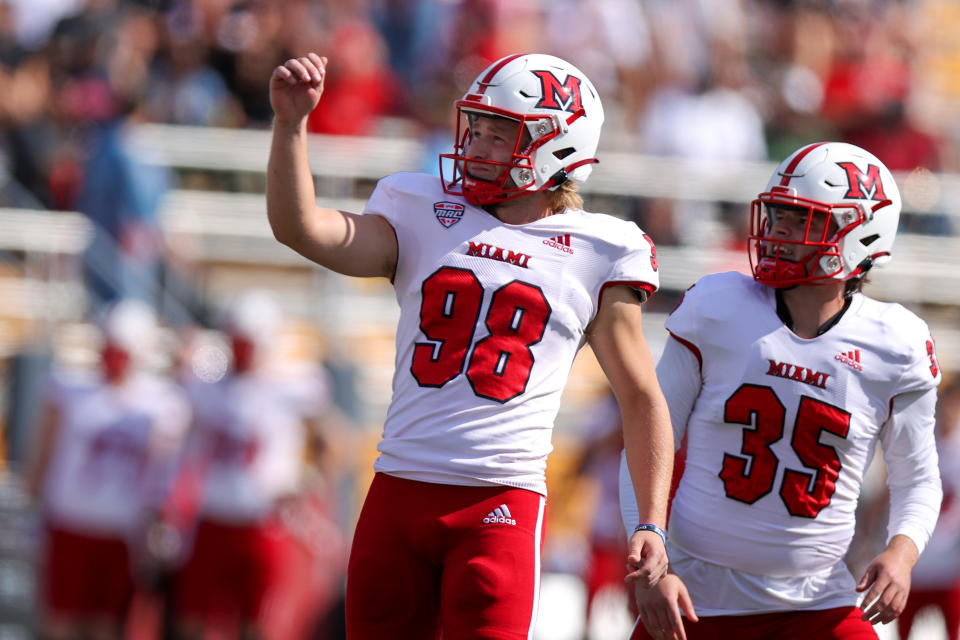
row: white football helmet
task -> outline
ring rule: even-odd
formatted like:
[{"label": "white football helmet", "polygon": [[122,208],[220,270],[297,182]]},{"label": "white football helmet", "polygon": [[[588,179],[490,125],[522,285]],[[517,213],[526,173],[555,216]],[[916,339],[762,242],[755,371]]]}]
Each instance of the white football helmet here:
[{"label": "white football helmet", "polygon": [[[751,204],[751,222],[748,248],[754,279],[774,288],[843,281],[862,276],[871,268],[889,261],[901,211],[901,198],[892,174],[874,155],[854,145],[837,142],[822,142],[808,145],[793,153],[778,166],[765,189]],[[770,237],[769,210],[772,206],[806,210],[808,223],[806,236],[801,240],[787,240]],[[813,246],[818,249],[798,262],[780,256],[785,245]],[[811,237],[809,221],[815,212],[827,214],[828,222],[821,237]]]},{"label": "white football helmet", "polygon": [[[604,117],[600,99],[592,83],[579,69],[557,57],[541,54],[517,54],[505,57],[491,65],[478,76],[466,94],[457,103],[457,131],[453,153],[440,155],[441,180],[446,193],[461,195],[474,205],[489,205],[541,190],[557,188],[567,180],[585,182],[591,171]],[[510,163],[472,159],[465,153],[471,138],[470,118],[478,115],[507,118],[521,123]],[[471,165],[480,163],[509,168],[493,180],[482,180],[471,175]],[[452,160],[453,173],[451,177],[444,176],[444,159]]]},{"label": "white football helmet", "polygon": [[265,349],[272,341],[276,340],[284,322],[283,313],[278,303],[271,294],[263,290],[248,290],[239,295],[231,304],[227,311],[224,321],[224,328],[229,334],[243,337],[250,341],[259,348]]},{"label": "white football helmet", "polygon": [[152,307],[145,302],[134,298],[124,298],[110,304],[101,311],[98,322],[105,342],[132,355],[147,351],[156,346],[159,330],[157,319]]}]

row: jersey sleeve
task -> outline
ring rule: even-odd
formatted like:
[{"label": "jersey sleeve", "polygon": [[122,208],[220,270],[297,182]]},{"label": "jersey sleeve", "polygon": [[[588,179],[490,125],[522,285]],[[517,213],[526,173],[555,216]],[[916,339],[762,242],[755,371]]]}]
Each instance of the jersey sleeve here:
[{"label": "jersey sleeve", "polygon": [[908,353],[907,363],[894,390],[895,395],[935,388],[940,384],[942,377],[935,350],[935,344],[927,325],[923,320],[897,304],[892,311],[888,323],[896,330]]},{"label": "jersey sleeve", "polygon": [[699,283],[695,283],[685,291],[679,303],[668,316],[665,322],[665,327],[672,337],[696,354],[699,360],[702,347],[699,331],[701,323],[697,318],[701,297],[702,287],[698,288]]},{"label": "jersey sleeve", "polygon": [[641,292],[643,301],[659,288],[659,269],[656,256],[656,250],[653,240],[646,234],[633,222],[622,221],[622,225],[615,230],[618,242],[622,243],[623,250],[618,258],[614,260],[607,278],[607,285],[620,284],[626,284]]},{"label": "jersey sleeve", "polygon": [[372,194],[368,199],[363,211],[363,215],[374,214],[379,215],[387,219],[394,228],[398,226],[397,187],[397,181],[399,178],[395,175],[391,175],[379,180]]},{"label": "jersey sleeve", "polygon": [[628,540],[633,532],[633,528],[639,521],[639,513],[634,490],[626,459],[625,451],[621,451],[618,482],[620,510],[626,536]]},{"label": "jersey sleeve", "polygon": [[888,540],[898,534],[909,536],[921,553],[932,533],[937,520],[943,495],[938,465],[938,457],[934,433],[936,399],[936,388],[926,388],[900,394],[894,398],[891,415],[881,433],[881,442],[888,473],[887,483],[890,490],[890,515],[888,529]]},{"label": "jersey sleeve", "polygon": [[675,450],[679,448],[686,430],[686,425],[702,386],[700,363],[695,353],[676,339],[671,338],[667,342],[656,368],[657,377],[668,405],[673,430]]}]

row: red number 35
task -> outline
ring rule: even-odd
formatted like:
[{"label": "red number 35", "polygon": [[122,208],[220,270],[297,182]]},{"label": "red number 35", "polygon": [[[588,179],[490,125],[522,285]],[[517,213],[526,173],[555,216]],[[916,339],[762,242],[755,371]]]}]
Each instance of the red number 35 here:
[{"label": "red number 35", "polygon": [[[771,387],[743,384],[725,403],[724,422],[744,425],[740,455],[724,453],[720,474],[728,497],[751,505],[773,490],[780,461],[770,446],[784,437],[786,409]],[[778,493],[788,512],[794,516],[815,518],[831,501],[842,466],[838,453],[833,447],[820,441],[820,436],[827,432],[845,440],[849,431],[851,416],[847,411],[804,395],[800,401],[794,424],[790,445],[806,469],[785,469]]]}]

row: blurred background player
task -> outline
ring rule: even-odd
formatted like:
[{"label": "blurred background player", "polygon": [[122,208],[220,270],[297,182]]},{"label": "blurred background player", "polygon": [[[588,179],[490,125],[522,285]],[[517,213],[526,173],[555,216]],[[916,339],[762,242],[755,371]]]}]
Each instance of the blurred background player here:
[{"label": "blurred background player", "polygon": [[46,532],[41,583],[42,633],[49,639],[96,638],[122,638],[129,603],[133,595],[138,543],[150,508],[158,496],[189,423],[189,405],[174,383],[144,370],[145,360],[153,356],[158,332],[152,310],[141,301],[125,300],[113,304],[102,317],[103,344],[98,375],[54,373],[45,403],[34,465],[30,471],[30,487],[39,502]]},{"label": "blurred background player", "polygon": [[[890,260],[901,207],[899,191],[888,169],[874,155],[847,143],[816,143],[799,148],[778,166],[766,188],[752,203],[749,248],[754,278],[733,272],[705,276],[689,289],[665,324],[671,336],[656,369],[670,408],[677,443],[687,437],[686,467],[670,509],[671,574],[654,590],[635,592],[641,617],[633,638],[877,638],[872,624],[892,622],[906,606],[911,572],[932,533],[942,497],[934,436],[934,416],[940,372],[927,324],[902,306],[869,299],[860,292],[867,271]],[[843,561],[855,531],[855,513],[863,477],[879,442],[887,468],[891,504],[886,545],[856,581]],[[630,474],[622,468],[621,491],[625,522],[633,518]],[[685,629],[679,613],[682,607],[690,620]]]},{"label": "blurred background player", "polygon": [[601,632],[593,629],[604,616],[602,609],[621,608],[626,611],[628,603],[632,598],[623,579],[624,572],[623,559],[627,553],[623,532],[624,525],[619,508],[619,461],[623,445],[621,417],[616,397],[608,390],[602,397],[590,406],[584,414],[587,423],[579,458],[574,466],[575,476],[587,485],[589,498],[585,503],[593,510],[589,518],[589,557],[583,578],[586,589],[586,628],[588,635]]},{"label": "blurred background player", "polygon": [[174,579],[174,598],[178,632],[186,638],[200,638],[208,628],[243,638],[301,638],[340,597],[345,561],[345,546],[337,526],[330,522],[332,505],[321,503],[319,494],[305,492],[307,454],[312,449],[319,461],[329,443],[316,422],[328,408],[329,390],[321,369],[295,370],[277,354],[284,333],[284,319],[275,301],[266,293],[254,291],[241,295],[229,309],[224,327],[232,356],[232,368],[219,380],[192,379],[185,384],[194,409],[194,422],[180,472],[194,475],[198,491],[195,529],[187,558]]},{"label": "blurred background player", "polygon": [[380,180],[362,215],[318,207],[307,155],[307,118],[322,95],[328,60],[312,53],[277,66],[269,83],[275,115],[267,185],[267,213],[276,238],[310,259],[345,275],[387,278],[393,283],[400,309],[392,398],[370,487],[357,524],[347,573],[347,628],[350,638],[424,637],[465,638],[530,638],[538,602],[546,461],[561,394],[577,350],[588,341],[620,402],[627,458],[633,470],[641,525],[630,539],[628,578],[650,586],[667,571],[662,535],[672,460],[668,419],[642,329],[640,305],[659,283],[653,243],[634,223],[584,211],[576,188],[590,173],[604,115],[598,94],[583,72],[557,57],[535,54],[506,56],[482,71],[456,106],[459,125],[451,160],[453,176],[399,173]]},{"label": "blurred background player", "polygon": [[941,387],[937,416],[937,428],[936,437],[941,477],[944,495],[939,519],[928,544],[913,571],[911,592],[905,609],[897,621],[900,640],[908,640],[916,618],[937,608],[942,616],[947,640],[960,639],[960,499],[960,390],[960,382],[955,378]]}]

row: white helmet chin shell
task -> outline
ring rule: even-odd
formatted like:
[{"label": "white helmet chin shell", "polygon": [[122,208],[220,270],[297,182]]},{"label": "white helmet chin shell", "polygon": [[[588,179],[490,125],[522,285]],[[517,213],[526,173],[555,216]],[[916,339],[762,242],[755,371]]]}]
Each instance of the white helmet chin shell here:
[{"label": "white helmet chin shell", "polygon": [[458,130],[454,153],[440,156],[452,160],[455,168],[452,180],[443,179],[445,189],[450,193],[462,193],[452,187],[459,185],[467,199],[471,199],[469,178],[465,183],[462,175],[469,132],[464,129],[464,115],[468,113],[504,117],[522,122],[529,137],[529,144],[521,148],[519,138],[508,173],[514,184],[507,186],[505,174],[499,184],[483,184],[481,200],[501,201],[536,191],[555,188],[569,179],[581,183],[587,179],[591,172],[604,118],[602,104],[594,86],[580,70],[560,58],[542,54],[509,55],[491,65],[476,78],[467,92],[457,103],[458,115]]},{"label": "white helmet chin shell", "polygon": [[[869,268],[886,264],[890,260],[902,204],[900,193],[891,173],[874,155],[854,145],[837,142],[823,142],[805,146],[792,154],[779,165],[764,190],[752,204],[751,229],[748,245],[756,279],[772,286],[787,286],[841,281],[860,276]],[[760,263],[761,243],[769,230],[763,213],[764,205],[792,206],[827,212],[832,218],[837,230],[828,247],[820,247],[821,256],[815,259],[819,269],[802,278],[778,276],[769,259],[762,269]]]}]

